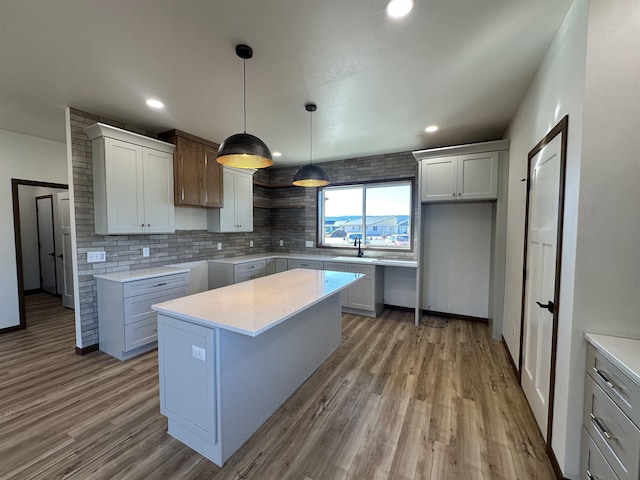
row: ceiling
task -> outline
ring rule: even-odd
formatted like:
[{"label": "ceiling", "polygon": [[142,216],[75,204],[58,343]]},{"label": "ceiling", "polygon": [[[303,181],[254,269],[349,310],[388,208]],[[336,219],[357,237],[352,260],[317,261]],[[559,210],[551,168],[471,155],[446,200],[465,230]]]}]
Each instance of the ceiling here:
[{"label": "ceiling", "polygon": [[[235,44],[245,43],[254,48],[254,57],[247,61],[247,131],[262,138],[272,150],[283,152],[273,166],[300,165],[309,161],[309,114],[303,106],[311,100],[319,106],[313,117],[313,161],[323,161],[500,139],[573,0],[419,0],[409,16],[399,21],[386,17],[384,0],[0,0],[0,129],[61,141],[65,139],[64,108],[70,106],[156,132],[175,128],[218,142],[242,129],[242,61],[235,54]],[[144,105],[147,97],[160,98],[166,109],[157,112]],[[432,123],[441,127],[435,134],[426,134],[423,129]]]}]

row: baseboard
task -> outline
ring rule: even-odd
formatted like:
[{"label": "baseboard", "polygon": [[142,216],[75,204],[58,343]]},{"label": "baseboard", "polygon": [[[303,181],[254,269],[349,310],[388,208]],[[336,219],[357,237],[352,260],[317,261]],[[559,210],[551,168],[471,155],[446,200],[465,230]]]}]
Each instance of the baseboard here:
[{"label": "baseboard", "polygon": [[479,317],[463,315],[444,312],[435,311],[429,310],[423,310],[422,313],[426,315],[434,316],[438,317],[454,319],[470,321],[483,323],[488,324],[488,318]]},{"label": "baseboard", "polygon": [[519,372],[512,358],[510,351],[504,338],[504,336],[502,336],[502,343],[505,350],[506,355],[508,359],[513,371],[516,378],[517,379],[519,379]]},{"label": "baseboard", "polygon": [[43,291],[39,288],[35,288],[37,289],[33,289],[25,290],[24,293],[25,296],[30,295],[41,293]]},{"label": "baseboard", "polygon": [[384,308],[387,309],[403,311],[414,313],[415,312],[415,308],[411,307],[398,306],[386,304],[384,304]]},{"label": "baseboard", "polygon": [[563,475],[556,457],[551,447],[547,444],[547,454],[549,458],[557,480],[568,480],[567,478],[563,476]]},{"label": "baseboard", "polygon": [[0,328],[0,334],[3,334],[19,330],[27,328],[23,325],[16,325],[14,326],[7,327],[3,328]]},{"label": "baseboard", "polygon": [[96,344],[85,347],[80,347],[76,346],[75,349],[76,354],[81,355],[81,356],[95,351],[99,350],[99,344]]}]

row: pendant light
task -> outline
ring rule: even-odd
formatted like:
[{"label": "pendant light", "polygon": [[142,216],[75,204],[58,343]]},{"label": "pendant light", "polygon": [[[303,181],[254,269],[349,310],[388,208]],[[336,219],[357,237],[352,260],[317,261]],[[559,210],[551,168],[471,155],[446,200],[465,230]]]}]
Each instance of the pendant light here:
[{"label": "pendant light", "polygon": [[305,105],[306,111],[310,112],[310,160],[309,164],[302,167],[295,173],[292,184],[296,186],[311,187],[325,186],[329,184],[329,179],[325,171],[317,165],[312,165],[312,112],[316,111],[317,107],[316,104],[310,103]]},{"label": "pendant light", "polygon": [[246,45],[241,44],[236,46],[236,52],[237,56],[243,59],[243,80],[244,132],[232,135],[222,142],[218,150],[217,158],[217,162],[223,165],[239,168],[262,168],[271,166],[273,163],[271,152],[265,143],[256,136],[246,133],[246,59],[252,58],[253,53],[252,48]]}]

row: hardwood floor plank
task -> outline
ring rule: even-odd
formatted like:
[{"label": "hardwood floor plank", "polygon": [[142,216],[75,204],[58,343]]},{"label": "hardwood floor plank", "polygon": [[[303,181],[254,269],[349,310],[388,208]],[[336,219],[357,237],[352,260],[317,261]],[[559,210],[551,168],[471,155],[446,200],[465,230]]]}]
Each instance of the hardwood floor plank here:
[{"label": "hardwood floor plank", "polygon": [[512,371],[502,343],[490,339],[486,325],[455,320],[431,322],[447,328],[414,327],[412,313],[386,309],[377,320],[345,313],[342,345],[221,468],[168,435],[166,418],[159,414],[157,353],[152,352],[122,363],[98,351],[81,357],[74,353],[74,313],[61,307],[59,300],[44,294],[27,297],[27,329],[0,336],[0,479],[106,479],[321,480],[358,479],[427,480],[468,479],[501,480],[554,478],[541,436]]}]

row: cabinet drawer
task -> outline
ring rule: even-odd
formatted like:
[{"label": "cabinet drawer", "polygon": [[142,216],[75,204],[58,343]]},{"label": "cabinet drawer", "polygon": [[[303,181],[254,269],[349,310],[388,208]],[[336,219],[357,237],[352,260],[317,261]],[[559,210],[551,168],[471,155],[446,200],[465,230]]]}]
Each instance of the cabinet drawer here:
[{"label": "cabinet drawer", "polygon": [[349,272],[350,270],[349,265],[344,263],[336,262],[324,262],[324,270],[332,271],[345,272]]},{"label": "cabinet drawer", "polygon": [[157,341],[157,321],[155,317],[148,319],[125,325],[125,352],[153,342]]},{"label": "cabinet drawer", "polygon": [[266,260],[260,260],[258,261],[250,262],[234,265],[234,276],[237,277],[249,273],[262,272],[262,277],[266,272]]},{"label": "cabinet drawer", "polygon": [[288,262],[288,268],[289,270],[297,268],[312,269],[319,270],[323,270],[324,266],[322,261],[316,261],[289,259]]},{"label": "cabinet drawer", "polygon": [[637,384],[591,345],[589,344],[587,362],[587,372],[594,380],[611,398],[626,415],[640,428],[640,385]]},{"label": "cabinet drawer", "polygon": [[124,283],[123,292],[123,296],[126,298],[131,296],[155,292],[158,291],[188,285],[189,273],[181,273],[179,274],[170,274],[147,279],[133,281]]},{"label": "cabinet drawer", "polygon": [[375,266],[371,265],[366,265],[352,264],[349,271],[354,273],[358,273],[367,275],[371,278],[374,276],[375,272]]},{"label": "cabinet drawer", "polygon": [[619,480],[595,443],[585,428],[583,428],[582,439],[582,458],[580,478],[584,480]]},{"label": "cabinet drawer", "polygon": [[241,274],[235,276],[234,283],[239,283],[250,280],[266,276],[266,272],[265,269],[259,269],[255,270],[242,272]]},{"label": "cabinet drawer", "polygon": [[165,290],[129,297],[124,299],[124,323],[127,324],[137,322],[149,318],[156,318],[156,312],[151,309],[151,305],[159,303],[188,295],[188,287],[179,287],[174,289]]},{"label": "cabinet drawer", "polygon": [[638,480],[640,472],[640,431],[622,411],[618,408],[607,394],[595,383],[591,377],[587,376],[585,391],[585,414],[583,422],[588,432],[620,480]]}]

